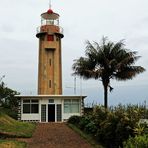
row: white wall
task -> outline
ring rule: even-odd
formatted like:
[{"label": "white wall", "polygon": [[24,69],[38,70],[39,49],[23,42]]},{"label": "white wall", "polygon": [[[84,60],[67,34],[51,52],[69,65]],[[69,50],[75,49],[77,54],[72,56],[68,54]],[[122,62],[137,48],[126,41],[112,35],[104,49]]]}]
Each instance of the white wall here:
[{"label": "white wall", "polygon": [[22,114],[21,119],[21,120],[25,120],[23,121],[28,120],[35,120],[40,121],[40,114]]}]

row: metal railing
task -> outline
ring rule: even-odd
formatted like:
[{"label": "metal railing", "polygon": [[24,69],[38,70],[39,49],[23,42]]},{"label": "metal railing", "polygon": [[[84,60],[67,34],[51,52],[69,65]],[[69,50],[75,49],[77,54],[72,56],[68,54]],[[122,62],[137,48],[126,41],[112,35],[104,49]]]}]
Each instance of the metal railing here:
[{"label": "metal railing", "polygon": [[51,32],[63,34],[64,31],[63,28],[59,26],[54,26],[56,25],[52,26],[56,28],[55,30],[51,29],[50,28],[48,25],[45,25],[37,27],[36,32],[37,30],[37,35],[38,33],[47,32]]}]

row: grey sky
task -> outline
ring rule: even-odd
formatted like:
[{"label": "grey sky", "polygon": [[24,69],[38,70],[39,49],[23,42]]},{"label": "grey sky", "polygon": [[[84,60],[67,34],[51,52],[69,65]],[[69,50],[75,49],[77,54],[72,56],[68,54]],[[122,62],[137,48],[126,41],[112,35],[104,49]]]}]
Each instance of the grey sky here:
[{"label": "grey sky", "polygon": [[[71,68],[74,59],[84,55],[85,43],[86,40],[95,41],[99,42],[102,36],[108,36],[109,40],[116,41],[123,39],[125,39],[125,43],[127,48],[137,51],[143,57],[135,64],[140,65],[148,69],[148,57],[147,59],[148,49],[148,1],[146,0],[73,0],[75,1],[67,0],[53,0],[52,5],[52,9],[56,12],[60,14],[60,24],[64,29],[64,33],[65,37],[62,41],[63,54],[63,88],[64,94],[73,94],[74,79],[71,75],[72,71]],[[31,94],[32,93],[36,93],[37,84],[38,52],[38,40],[35,36],[36,32],[36,27],[40,26],[40,14],[48,10],[48,0],[27,0],[23,1],[17,0],[9,1],[11,0],[1,0],[0,11],[0,76],[6,75],[5,81],[9,87],[13,88],[23,93]],[[111,83],[115,90],[109,95],[109,104],[128,103],[138,103],[148,99],[148,72],[146,71],[145,73],[141,74],[132,80],[121,82],[112,81]],[[93,100],[102,103],[103,101],[103,91],[101,82],[93,80],[82,81],[82,90],[83,94],[88,95],[87,101],[90,102]],[[80,79],[77,77],[77,94],[80,94]]]}]

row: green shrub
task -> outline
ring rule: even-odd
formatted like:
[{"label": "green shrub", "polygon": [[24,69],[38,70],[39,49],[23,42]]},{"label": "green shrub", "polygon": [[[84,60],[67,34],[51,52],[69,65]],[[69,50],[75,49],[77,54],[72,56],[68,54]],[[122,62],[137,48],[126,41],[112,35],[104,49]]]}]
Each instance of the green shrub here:
[{"label": "green shrub", "polygon": [[84,109],[84,113],[85,115],[90,114],[92,114],[93,110],[93,108],[91,107],[85,107]]},{"label": "green shrub", "polygon": [[93,135],[93,136],[97,141],[103,145],[108,148],[112,147],[115,148],[123,147],[123,141],[125,141],[130,137],[135,137],[136,135],[147,134],[148,130],[148,126],[139,125],[139,120],[144,117],[143,116],[144,111],[145,113],[145,108],[141,106],[141,107],[136,106],[138,105],[129,105],[125,106],[119,105],[116,107],[112,108],[108,109],[108,110],[101,106],[96,106],[93,108],[93,112],[88,113],[81,117],[72,120],[72,123],[86,133],[89,134]]},{"label": "green shrub", "polygon": [[84,130],[86,125],[90,123],[91,119],[90,120],[90,116],[82,116],[80,121],[79,124],[79,128],[82,130]]},{"label": "green shrub", "polygon": [[[130,137],[128,136],[132,136],[136,135],[135,130],[137,126],[142,113],[142,111],[138,108],[135,106],[123,106],[119,105],[110,111],[107,111],[106,119],[105,119],[100,123],[99,128],[97,132],[96,137],[98,141],[103,141],[103,144],[107,147],[111,147],[118,148],[119,146],[122,147],[122,143]],[[139,129],[138,129],[139,131],[141,130]]]},{"label": "green shrub", "polygon": [[131,137],[125,142],[124,142],[123,146],[124,144],[124,148],[148,148],[148,135],[144,135],[142,136],[137,136],[133,138]]},{"label": "green shrub", "polygon": [[81,116],[80,118],[80,116],[74,116],[76,115],[72,116],[68,119],[68,123],[75,124],[73,125],[78,125],[80,121]]},{"label": "green shrub", "polygon": [[95,124],[99,124],[106,119],[109,111],[102,106],[95,106],[93,110],[93,114],[92,114],[95,122],[97,123]]},{"label": "green shrub", "polygon": [[91,121],[87,124],[86,124],[84,129],[86,133],[93,134],[95,134],[97,130],[97,127],[95,123],[93,122],[95,121]]},{"label": "green shrub", "polygon": [[6,114],[14,119],[18,120],[17,119],[17,111],[12,110],[9,108],[0,107],[0,113]]},{"label": "green shrub", "polygon": [[96,139],[101,142],[102,141],[103,143],[101,144],[103,144],[107,147],[118,147],[122,145],[122,138],[125,138],[122,136],[125,136],[127,131],[129,130],[125,130],[125,124],[124,126],[121,122],[120,124],[120,120],[115,114],[111,113],[108,113],[108,115],[106,119],[102,122],[101,121],[100,127],[97,131],[96,135]]}]

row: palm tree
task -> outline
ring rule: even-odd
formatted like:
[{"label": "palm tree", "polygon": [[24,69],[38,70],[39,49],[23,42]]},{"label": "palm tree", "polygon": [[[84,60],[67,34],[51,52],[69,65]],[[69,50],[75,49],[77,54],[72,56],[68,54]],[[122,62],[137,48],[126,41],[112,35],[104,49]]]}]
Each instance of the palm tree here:
[{"label": "palm tree", "polygon": [[137,56],[137,52],[133,52],[130,50],[125,48],[125,45],[122,40],[116,43],[109,41],[108,41],[106,37],[103,37],[100,44],[96,42],[90,43],[88,40],[86,43],[85,57],[81,57],[78,59],[74,60],[74,64],[73,64],[72,68],[74,71],[73,75],[78,75],[82,77],[84,78],[82,79],[88,79],[92,78],[101,80],[104,88],[104,107],[107,108],[108,104],[108,89],[112,90],[113,89],[110,85],[110,80],[113,79],[119,80],[123,80],[123,81],[131,79],[136,76],[136,75],[145,71],[144,67],[138,66],[134,66],[135,62],[141,57]]}]

